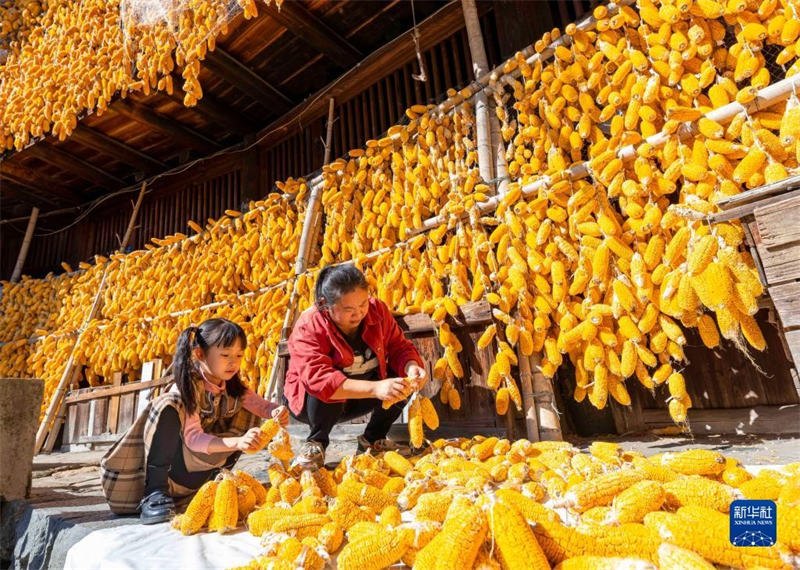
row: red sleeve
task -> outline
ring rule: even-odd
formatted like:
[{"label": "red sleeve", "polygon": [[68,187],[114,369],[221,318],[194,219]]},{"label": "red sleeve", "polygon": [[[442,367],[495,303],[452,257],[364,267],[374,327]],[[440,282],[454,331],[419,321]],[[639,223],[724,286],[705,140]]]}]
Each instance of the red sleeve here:
[{"label": "red sleeve", "polygon": [[306,324],[296,326],[290,337],[288,345],[290,356],[290,365],[299,381],[303,383],[307,391],[317,398],[327,402],[347,378],[343,372],[333,366],[333,361],[329,354],[331,347],[326,334],[316,334],[314,330]]},{"label": "red sleeve", "polygon": [[387,359],[389,365],[397,374],[404,375],[406,365],[412,361],[424,368],[424,363],[413,343],[407,339],[388,308],[384,303],[379,301],[378,305],[380,309],[383,326],[385,331]]}]

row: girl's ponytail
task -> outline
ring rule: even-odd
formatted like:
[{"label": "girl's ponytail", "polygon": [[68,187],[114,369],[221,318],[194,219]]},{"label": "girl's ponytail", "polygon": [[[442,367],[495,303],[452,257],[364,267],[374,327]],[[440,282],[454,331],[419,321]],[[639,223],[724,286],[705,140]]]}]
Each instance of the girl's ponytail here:
[{"label": "girl's ponytail", "polygon": [[199,328],[195,326],[191,326],[184,330],[179,336],[176,347],[176,350],[173,362],[173,372],[176,383],[180,393],[182,402],[187,414],[192,415],[196,408],[196,400],[195,387],[191,372],[192,366],[192,350],[197,344],[196,338],[199,332]]}]

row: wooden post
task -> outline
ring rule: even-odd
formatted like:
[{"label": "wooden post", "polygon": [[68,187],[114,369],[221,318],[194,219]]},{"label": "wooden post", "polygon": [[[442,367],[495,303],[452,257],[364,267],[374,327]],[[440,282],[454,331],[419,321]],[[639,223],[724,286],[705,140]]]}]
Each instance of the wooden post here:
[{"label": "wooden post", "polygon": [[10,280],[12,283],[18,281],[21,275],[25,260],[28,252],[40,210],[36,207],[33,207],[31,213],[16,264],[13,270]]},{"label": "wooden post", "polygon": [[[481,177],[484,181],[492,180],[494,176],[494,161],[492,157],[490,113],[488,98],[485,91],[481,90],[475,96],[475,110],[477,137],[477,144],[478,164]],[[462,0],[462,8],[469,44],[473,70],[475,78],[479,78],[489,71],[488,62],[475,0]]]},{"label": "wooden post", "polygon": [[[108,265],[106,265],[102,278],[89,313],[83,325],[79,331],[56,390],[53,394],[46,413],[40,425],[37,433],[34,454],[40,453],[49,429],[64,396],[73,371],[75,353],[82,339],[84,332],[99,310],[101,295],[104,289],[108,272]],[[135,222],[146,188],[146,183],[143,182],[126,231],[119,249],[124,252],[133,229]]]},{"label": "wooden post", "polygon": [[533,378],[533,391],[532,396],[535,401],[539,427],[539,439],[543,441],[552,440],[563,440],[560,423],[555,407],[555,397],[551,380],[545,377],[541,370],[541,354],[535,354],[530,357],[530,366]]},{"label": "wooden post", "polygon": [[533,391],[531,376],[531,366],[530,357],[525,356],[518,352],[519,371],[525,418],[527,438],[531,441],[540,441],[540,436],[538,414]]},{"label": "wooden post", "polygon": [[[318,234],[321,217],[321,197],[324,180],[321,176],[316,183],[311,186],[295,268],[295,276],[299,276],[306,271],[312,246]],[[281,341],[285,341],[291,332],[296,316],[296,306],[298,301],[297,278],[295,277],[281,333]],[[276,348],[265,396],[269,399],[275,400],[281,396],[278,392],[278,363],[280,358],[278,349]],[[329,164],[330,158],[335,103],[334,99],[330,98],[324,157],[323,164]]]},{"label": "wooden post", "polygon": [[[52,451],[55,445],[61,426],[64,425],[66,418],[66,406],[63,400],[59,406],[53,426],[49,433],[44,445],[44,451],[48,453]],[[72,389],[78,382],[78,377],[80,373],[80,370],[76,366],[68,388]]]}]

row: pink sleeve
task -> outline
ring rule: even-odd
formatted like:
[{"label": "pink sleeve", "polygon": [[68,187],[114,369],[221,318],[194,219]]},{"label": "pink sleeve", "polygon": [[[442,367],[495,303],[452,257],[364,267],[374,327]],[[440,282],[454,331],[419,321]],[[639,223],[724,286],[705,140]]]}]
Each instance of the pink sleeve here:
[{"label": "pink sleeve", "polygon": [[203,431],[200,421],[199,414],[195,412],[194,414],[185,416],[183,435],[185,445],[193,451],[204,453],[208,453],[208,449],[210,444],[216,437]]},{"label": "pink sleeve", "polygon": [[271,418],[271,412],[278,407],[278,404],[269,401],[259,396],[252,389],[247,389],[244,394],[242,402],[243,407],[250,412],[262,418]]}]

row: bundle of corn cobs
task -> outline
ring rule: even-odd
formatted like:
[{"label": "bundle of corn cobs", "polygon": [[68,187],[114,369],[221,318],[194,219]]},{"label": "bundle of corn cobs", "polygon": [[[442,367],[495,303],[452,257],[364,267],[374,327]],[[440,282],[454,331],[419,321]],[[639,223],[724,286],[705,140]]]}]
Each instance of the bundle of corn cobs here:
[{"label": "bundle of corn cobs", "polygon": [[[246,566],[253,569],[324,569],[333,558],[339,570],[377,570],[401,563],[418,570],[511,569],[535,570],[554,567],[578,570],[624,568],[674,570],[714,568],[714,564],[736,568],[791,568],[800,553],[800,464],[791,464],[779,469],[763,469],[754,476],[733,459],[709,450],[698,449],[647,457],[609,442],[595,442],[583,453],[567,442],[531,442],[478,437],[434,442],[427,453],[407,459],[395,452],[347,457],[332,471],[288,471],[278,462],[270,466],[268,488],[240,476],[238,498],[252,509],[251,488],[257,505],[248,515],[240,514],[251,534],[262,537],[266,553]],[[730,544],[727,512],[736,498],[767,499],[777,502],[778,543],[771,547],[737,547]],[[228,527],[236,527],[236,477],[228,477],[227,504],[218,506],[223,483],[209,483],[201,489],[177,524],[186,533],[218,526],[213,513],[230,510]],[[215,488],[217,500],[210,500]]]},{"label": "bundle of corn cobs", "polygon": [[[101,116],[115,97],[139,90],[146,95],[156,89],[173,94],[173,77],[180,73],[185,106],[194,106],[203,95],[199,81],[200,61],[216,47],[216,37],[227,32],[228,23],[240,8],[248,19],[258,15],[256,0],[185,0],[178,2],[139,2],[135,0],[51,0],[47,2],[25,0],[8,7],[0,7],[0,47],[9,51],[4,66],[0,66],[0,150],[14,148],[21,151],[32,139],[51,134],[63,141],[73,132],[81,115],[94,112]],[[268,3],[282,4],[282,0],[263,0]]]},{"label": "bundle of corn cobs", "polygon": [[[444,325],[465,303],[485,298],[493,305],[494,322],[480,340],[479,347],[495,346],[497,355],[487,383],[497,391],[497,411],[522,402],[512,372],[519,359],[542,352],[541,371],[550,378],[568,357],[578,379],[574,397],[604,408],[609,395],[623,405],[631,403],[625,380],[633,376],[650,391],[662,383],[669,387],[669,410],[675,422],[684,422],[691,402],[675,364],[684,361],[685,328],[697,328],[706,347],[715,348],[722,336],[739,346],[765,350],[765,340],[754,317],[763,288],[750,255],[742,250],[744,232],[737,222],[710,226],[698,219],[714,211],[718,200],[785,177],[797,169],[800,150],[800,102],[796,99],[762,102],[758,111],[740,113],[724,125],[704,115],[731,102],[750,103],[759,89],[796,72],[795,47],[799,34],[796,1],[640,1],[634,6],[597,7],[593,26],[567,26],[564,36],[556,29],[535,44],[536,57],[517,56],[505,65],[506,76],[491,80],[496,109],[506,147],[506,167],[510,180],[491,217],[481,205],[494,191],[478,176],[473,114],[468,102],[446,115],[432,106],[409,109],[410,124],[326,167],[324,205],[332,223],[326,228],[322,260],[352,259],[365,270],[378,296],[399,312],[426,312],[439,324],[444,353],[434,371],[446,399],[455,378],[464,376],[460,342]],[[412,237],[432,214],[444,221],[425,235]],[[586,164],[590,178],[570,179],[569,168]],[[539,181],[539,191],[523,195],[523,186]],[[630,160],[619,155],[622,149],[632,149]]]},{"label": "bundle of corn cobs", "polygon": [[62,374],[79,329],[84,326],[101,279],[106,272],[106,284],[98,317],[88,323],[75,356],[77,366],[85,366],[84,375],[91,385],[108,382],[114,372],[135,374],[144,362],[158,357],[169,363],[180,331],[211,317],[224,317],[240,324],[251,341],[244,354],[241,374],[250,387],[264,391],[291,292],[291,277],[304,216],[307,187],[303,180],[291,179],[278,185],[285,194],[272,194],[265,201],[254,202],[246,214],[231,210],[218,220],[209,220],[204,227],[190,220],[189,227],[200,235],[188,237],[184,233],[155,240],[142,251],[95,258],[95,264],[82,263],[77,272],[65,264],[65,275],[37,280],[26,278],[15,284],[3,282],[3,296],[0,300],[0,320],[7,344],[0,346],[0,372],[3,376],[36,377],[46,379],[44,410]]}]

